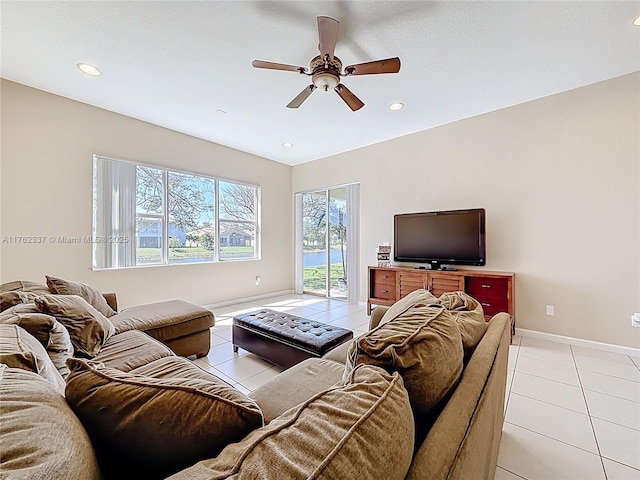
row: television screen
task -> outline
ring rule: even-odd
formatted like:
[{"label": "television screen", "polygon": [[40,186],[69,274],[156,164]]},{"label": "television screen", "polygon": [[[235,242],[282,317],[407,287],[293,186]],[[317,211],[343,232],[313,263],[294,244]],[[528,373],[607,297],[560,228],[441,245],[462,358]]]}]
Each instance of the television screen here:
[{"label": "television screen", "polygon": [[430,263],[434,268],[439,268],[441,264],[474,265],[485,265],[485,209],[479,209],[463,210],[400,214],[394,216],[394,260],[398,262],[407,262]]}]

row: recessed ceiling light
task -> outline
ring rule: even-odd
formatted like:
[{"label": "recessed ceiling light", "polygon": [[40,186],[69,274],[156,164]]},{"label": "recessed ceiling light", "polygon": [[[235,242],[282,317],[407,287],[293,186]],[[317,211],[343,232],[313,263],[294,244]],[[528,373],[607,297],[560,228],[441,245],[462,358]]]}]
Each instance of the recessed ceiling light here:
[{"label": "recessed ceiling light", "polygon": [[640,26],[640,15],[637,17],[636,17],[633,23],[635,24],[633,25]]},{"label": "recessed ceiling light", "polygon": [[101,71],[96,67],[92,65],[85,63],[79,63],[75,66],[84,73],[93,76],[99,76],[101,75]]},{"label": "recessed ceiling light", "polygon": [[292,148],[293,146],[293,144],[289,142],[284,142],[286,143],[282,143],[282,147],[287,148]]},{"label": "recessed ceiling light", "polygon": [[395,102],[389,105],[389,109],[393,111],[401,110],[404,106],[404,103],[400,102]]}]

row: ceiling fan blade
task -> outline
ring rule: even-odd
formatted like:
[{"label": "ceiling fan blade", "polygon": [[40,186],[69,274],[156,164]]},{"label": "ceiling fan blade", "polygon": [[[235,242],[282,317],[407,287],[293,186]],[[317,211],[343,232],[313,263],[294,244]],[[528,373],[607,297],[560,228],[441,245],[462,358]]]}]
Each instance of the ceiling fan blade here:
[{"label": "ceiling fan blade", "polygon": [[400,69],[400,59],[397,57],[387,59],[374,61],[352,65],[346,67],[344,72],[348,75],[365,75],[372,74],[397,73]]},{"label": "ceiling fan blade", "polygon": [[303,89],[287,106],[287,108],[298,108],[309,96],[316,88],[316,86],[312,84]]},{"label": "ceiling fan blade", "polygon": [[339,22],[331,17],[323,16],[318,16],[317,18],[319,37],[319,50],[323,59],[325,58],[325,55],[329,55],[329,59],[332,60],[334,56],[334,52],[337,41]]},{"label": "ceiling fan blade", "polygon": [[350,91],[347,87],[342,84],[338,84],[335,88],[335,90],[338,94],[352,110],[352,111],[356,111],[363,107],[364,103]]},{"label": "ceiling fan blade", "polygon": [[305,73],[308,69],[306,67],[290,65],[277,63],[258,60],[254,60],[251,65],[255,68],[272,69],[277,70],[292,71],[296,71],[301,73]]}]

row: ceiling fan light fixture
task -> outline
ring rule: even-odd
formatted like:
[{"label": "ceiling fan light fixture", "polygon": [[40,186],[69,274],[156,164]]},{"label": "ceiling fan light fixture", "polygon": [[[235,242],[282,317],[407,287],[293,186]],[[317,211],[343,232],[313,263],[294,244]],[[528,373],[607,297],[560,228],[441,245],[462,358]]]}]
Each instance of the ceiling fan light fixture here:
[{"label": "ceiling fan light fixture", "polygon": [[321,89],[325,91],[332,90],[337,86],[339,82],[339,78],[335,74],[327,72],[321,72],[314,75],[312,79],[313,83],[316,87]]},{"label": "ceiling fan light fixture", "polygon": [[76,65],[79,70],[88,75],[93,76],[100,76],[101,72],[98,68],[93,65],[81,62]]},{"label": "ceiling fan light fixture", "polygon": [[394,102],[389,105],[389,109],[393,111],[397,111],[402,109],[404,107],[404,103],[400,102]]}]

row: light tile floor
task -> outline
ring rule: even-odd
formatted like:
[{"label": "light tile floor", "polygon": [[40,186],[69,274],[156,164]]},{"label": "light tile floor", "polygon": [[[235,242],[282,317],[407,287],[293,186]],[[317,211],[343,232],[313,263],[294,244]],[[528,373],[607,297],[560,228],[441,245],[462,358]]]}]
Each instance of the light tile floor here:
[{"label": "light tile floor", "polygon": [[[512,479],[544,480],[575,479],[640,480],[640,358],[525,337],[515,336],[510,347],[504,425],[495,480]],[[341,301],[310,296],[288,295],[257,302],[251,302],[215,309],[216,323],[211,332],[212,346],[208,356],[195,360],[196,364],[247,393],[273,378],[283,369],[241,349],[234,354],[231,342],[232,317],[239,312],[246,312],[259,308],[268,308],[298,315],[351,329],[356,336],[367,331],[369,318],[364,305],[350,305]]]}]

